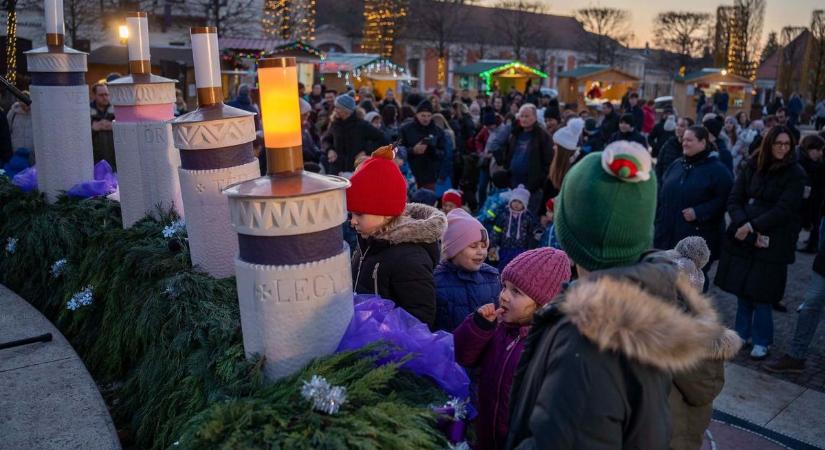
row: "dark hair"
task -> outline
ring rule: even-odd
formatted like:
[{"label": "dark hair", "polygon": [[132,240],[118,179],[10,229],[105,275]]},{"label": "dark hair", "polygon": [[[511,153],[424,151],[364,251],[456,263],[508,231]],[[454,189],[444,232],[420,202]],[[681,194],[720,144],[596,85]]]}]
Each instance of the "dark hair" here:
[{"label": "dark hair", "polygon": [[787,116],[788,112],[787,107],[781,106],[776,110],[775,114],[777,115],[781,112],[785,113]]},{"label": "dark hair", "polygon": [[396,107],[393,104],[389,103],[382,106],[380,111],[383,124],[386,126],[390,126],[396,124],[398,112]]},{"label": "dark hair", "polygon": [[620,117],[619,122],[620,123],[625,123],[635,127],[635,119],[633,115],[634,114],[626,113]]},{"label": "dark hair", "polygon": [[703,126],[692,125],[688,127],[685,131],[686,132],[690,131],[699,141],[704,141],[706,145],[706,149],[710,147],[711,144],[709,140],[710,133],[708,129]]},{"label": "dark hair", "polygon": [[629,98],[637,98],[637,99],[639,98],[639,94],[635,92],[634,92],[629,95]]},{"label": "dark hair", "polygon": [[415,111],[413,107],[409,105],[404,105],[401,109],[400,114],[399,121],[403,121],[409,118],[411,118],[415,117]]},{"label": "dark hair", "polygon": [[614,105],[610,102],[609,101],[605,101],[602,105],[610,108],[612,112],[614,109],[615,111],[615,109]]},{"label": "dark hair", "polygon": [[330,93],[336,96],[337,96],[337,91],[334,89],[325,89],[323,93],[325,96],[328,93]]},{"label": "dark hair", "polygon": [[[771,128],[765,136],[760,149],[757,155],[755,155],[757,162],[757,172],[765,172],[772,170],[776,167],[781,167],[790,161],[794,154],[793,150],[795,147],[795,137],[788,127],[782,125],[778,125]],[[790,147],[791,151],[788,151],[780,164],[774,164],[775,161],[772,152],[773,146],[780,134],[786,134],[790,140]]]},{"label": "dark hair", "polygon": [[824,139],[818,135],[808,135],[801,139],[799,146],[801,150],[807,153],[812,150],[820,150],[825,149],[825,139]]}]

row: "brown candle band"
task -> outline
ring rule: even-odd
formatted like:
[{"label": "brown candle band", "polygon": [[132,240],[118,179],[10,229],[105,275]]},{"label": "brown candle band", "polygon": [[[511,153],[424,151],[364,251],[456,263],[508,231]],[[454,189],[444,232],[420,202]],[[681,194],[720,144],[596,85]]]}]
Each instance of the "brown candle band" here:
[{"label": "brown candle band", "polygon": [[208,27],[191,27],[190,30],[190,34],[206,34],[208,33],[217,34],[217,27],[212,27],[206,26]]},{"label": "brown candle band", "polygon": [[239,257],[242,261],[253,264],[276,266],[285,265],[293,265],[324,260],[340,254],[343,249],[343,229],[340,225],[335,227],[317,232],[286,236],[258,236],[238,234],[239,246]]},{"label": "brown candle band", "polygon": [[126,15],[126,17],[130,17],[147,18],[148,16],[149,15],[145,12],[128,12]]},{"label": "brown candle band", "polygon": [[253,142],[244,143],[244,144],[212,149],[196,150],[180,149],[181,163],[181,168],[188,170],[210,170],[226,168],[238,166],[249,163],[255,160],[253,146]]},{"label": "brown candle band", "polygon": [[303,170],[303,159],[302,146],[294,146],[292,147],[272,148],[266,147],[267,169],[267,174],[271,175],[281,173],[299,172]]},{"label": "brown candle band", "polygon": [[151,64],[149,60],[135,60],[137,61],[129,60],[129,69],[131,74],[146,74],[151,72]]},{"label": "brown candle band", "polygon": [[63,34],[53,33],[46,33],[46,43],[48,47],[63,47],[65,42],[65,37]]},{"label": "brown candle band", "polygon": [[205,88],[197,88],[198,102],[200,106],[205,106],[217,104],[222,103],[224,98],[223,94],[222,87],[209,87]]},{"label": "brown candle band", "polygon": [[259,60],[257,64],[259,69],[264,68],[281,68],[292,67],[296,66],[296,57],[272,57],[270,58],[264,58]]}]

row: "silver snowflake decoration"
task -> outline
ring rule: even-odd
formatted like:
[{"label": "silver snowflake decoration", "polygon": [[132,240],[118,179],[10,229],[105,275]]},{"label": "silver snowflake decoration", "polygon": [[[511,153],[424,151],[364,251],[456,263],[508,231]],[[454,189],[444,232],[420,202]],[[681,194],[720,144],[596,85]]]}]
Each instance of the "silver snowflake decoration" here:
[{"label": "silver snowflake decoration", "polygon": [[453,419],[458,420],[463,420],[467,418],[467,400],[462,400],[456,397],[454,397],[449,400],[445,406],[449,408],[453,409]]},{"label": "silver snowflake decoration", "polygon": [[168,297],[172,299],[177,299],[180,293],[179,290],[174,284],[170,283],[169,282],[164,290],[164,294]]},{"label": "silver snowflake decoration", "polygon": [[5,249],[7,253],[11,254],[15,253],[18,241],[18,238],[8,237]]},{"label": "silver snowflake decoration", "polygon": [[162,233],[165,238],[170,238],[182,232],[185,228],[185,222],[182,218],[175,221],[164,227]]},{"label": "silver snowflake decoration", "polygon": [[64,271],[67,264],[67,258],[63,258],[53,263],[51,267],[50,272],[51,276],[56,279],[61,276]]},{"label": "silver snowflake decoration", "polygon": [[311,402],[315,410],[331,415],[337,414],[340,408],[346,401],[346,388],[339,386],[333,386],[329,384],[325,378],[314,374],[309,381],[304,381],[301,390],[301,394],[304,399]]},{"label": "silver snowflake decoration", "polygon": [[75,293],[72,297],[68,302],[66,307],[70,310],[74,311],[82,307],[91,305],[93,302],[93,291],[92,287],[88,284],[83,290]]},{"label": "silver snowflake decoration", "polygon": [[462,441],[462,442],[454,444],[450,444],[448,448],[448,450],[471,450],[471,448],[467,442],[466,441]]}]

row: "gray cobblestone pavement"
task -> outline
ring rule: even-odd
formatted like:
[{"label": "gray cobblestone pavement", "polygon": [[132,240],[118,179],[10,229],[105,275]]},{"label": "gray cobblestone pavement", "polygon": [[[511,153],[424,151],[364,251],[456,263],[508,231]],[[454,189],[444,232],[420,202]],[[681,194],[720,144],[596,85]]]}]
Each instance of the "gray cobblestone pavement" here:
[{"label": "gray cobblestone pavement", "polygon": [[[797,252],[796,262],[789,268],[788,283],[783,303],[788,308],[788,312],[784,313],[774,311],[775,343],[770,352],[767,362],[779,357],[789,349],[795,327],[797,315],[796,308],[802,303],[804,295],[810,281],[814,256]],[[798,375],[772,375],[799,385],[825,393],[825,326],[820,324],[811,346],[807,360],[805,372]],[[713,298],[720,314],[729,327],[733,328],[737,306],[735,297],[714,287],[708,292]],[[762,367],[763,362],[751,361],[748,352],[743,350],[733,362],[737,364],[767,373]],[[711,276],[715,276],[715,266]]]}]

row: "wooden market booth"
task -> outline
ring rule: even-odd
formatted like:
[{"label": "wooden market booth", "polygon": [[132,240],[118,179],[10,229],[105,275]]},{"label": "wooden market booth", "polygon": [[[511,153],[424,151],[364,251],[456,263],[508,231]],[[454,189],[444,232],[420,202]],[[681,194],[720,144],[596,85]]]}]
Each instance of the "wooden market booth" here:
[{"label": "wooden market booth", "polygon": [[459,67],[453,70],[455,85],[463,89],[469,89],[476,92],[483,92],[488,93],[492,91],[508,92],[511,86],[519,92],[524,92],[529,81],[532,85],[541,85],[542,80],[547,78],[547,74],[524,63],[516,60],[481,60],[474,63]]},{"label": "wooden market booth", "polygon": [[397,93],[404,91],[407,84],[418,79],[413,77],[402,67],[376,54],[346,53],[329,53],[321,63],[320,70],[322,81],[328,89],[334,89],[339,92],[345,91],[348,86],[356,90],[365,87],[369,88],[377,100],[381,100],[388,88]]},{"label": "wooden market booth", "polygon": [[728,107],[729,114],[734,114],[739,110],[750,112],[753,99],[753,85],[752,81],[744,77],[730,73],[723,69],[715,68],[706,68],[699,71],[689,73],[682,77],[677,77],[674,84],[673,104],[678,114],[695,118],[700,91],[705,93],[708,102],[712,102],[713,94],[718,90],[728,93],[729,98]]},{"label": "wooden market booth", "polygon": [[238,85],[244,83],[255,86],[257,78],[256,68],[258,59],[262,58],[282,56],[290,56],[296,58],[299,82],[303,83],[309,91],[314,83],[317,67],[325,57],[319,49],[301,41],[287,41],[271,38],[250,38],[220,37],[219,42],[222,61],[222,73],[224,90],[231,94],[228,98],[233,97]]},{"label": "wooden market booth", "polygon": [[582,106],[596,106],[608,101],[615,104],[620,103],[622,96],[630,89],[637,89],[640,82],[639,78],[611,66],[610,65],[583,65],[571,70],[558,73],[558,89],[560,101],[567,104],[572,103]]}]

